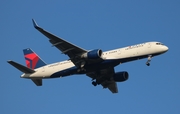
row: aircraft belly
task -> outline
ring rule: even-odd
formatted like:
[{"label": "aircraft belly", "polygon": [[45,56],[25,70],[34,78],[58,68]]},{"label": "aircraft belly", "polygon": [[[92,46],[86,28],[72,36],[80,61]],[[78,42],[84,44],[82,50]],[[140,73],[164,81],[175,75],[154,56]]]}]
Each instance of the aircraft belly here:
[{"label": "aircraft belly", "polygon": [[111,67],[114,67],[118,65],[120,63],[116,60],[106,60],[101,63],[95,64],[85,65],[84,68],[85,68],[87,72],[85,73],[90,72],[103,69]]},{"label": "aircraft belly", "polygon": [[60,70],[55,72],[50,75],[50,78],[54,78],[63,77],[75,74],[77,74],[77,70],[78,70],[76,66],[75,66],[62,70]]}]

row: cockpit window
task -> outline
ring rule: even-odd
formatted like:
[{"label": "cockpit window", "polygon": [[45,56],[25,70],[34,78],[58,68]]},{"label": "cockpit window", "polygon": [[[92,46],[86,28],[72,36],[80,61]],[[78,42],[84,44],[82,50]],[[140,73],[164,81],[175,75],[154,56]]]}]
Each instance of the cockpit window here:
[{"label": "cockpit window", "polygon": [[162,43],[156,43],[156,45],[165,45]]}]

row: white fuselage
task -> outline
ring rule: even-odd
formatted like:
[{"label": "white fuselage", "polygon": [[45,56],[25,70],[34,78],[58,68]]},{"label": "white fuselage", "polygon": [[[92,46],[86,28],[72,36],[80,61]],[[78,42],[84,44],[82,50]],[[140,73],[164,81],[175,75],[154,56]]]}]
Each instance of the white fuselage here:
[{"label": "white fuselage", "polygon": [[[125,47],[112,50],[104,52],[103,51],[102,57],[104,61],[111,60],[115,60],[120,64],[126,62],[127,62],[144,58],[146,58],[150,55],[155,56],[163,53],[167,51],[168,49],[169,48],[161,43],[157,42],[146,42],[148,43],[143,43],[135,45]],[[64,61],[51,64],[49,64],[45,66],[35,69],[36,72],[31,74],[24,74],[20,76],[23,78],[31,78],[29,79],[38,78],[50,78],[54,73],[62,71],[59,76],[59,77],[63,77],[63,72],[65,73],[64,76],[76,74],[78,74],[78,72],[74,73],[74,71],[72,72],[67,73],[66,70],[73,68],[75,68],[75,65],[70,61],[72,60],[66,60]],[[101,64],[100,62],[99,64]]]}]

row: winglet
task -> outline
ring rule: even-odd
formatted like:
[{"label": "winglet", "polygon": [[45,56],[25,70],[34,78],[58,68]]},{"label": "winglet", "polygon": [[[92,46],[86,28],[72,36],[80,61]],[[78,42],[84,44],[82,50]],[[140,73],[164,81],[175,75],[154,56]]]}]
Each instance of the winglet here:
[{"label": "winglet", "polygon": [[39,28],[39,27],[35,21],[36,20],[32,19],[34,27],[37,29]]}]

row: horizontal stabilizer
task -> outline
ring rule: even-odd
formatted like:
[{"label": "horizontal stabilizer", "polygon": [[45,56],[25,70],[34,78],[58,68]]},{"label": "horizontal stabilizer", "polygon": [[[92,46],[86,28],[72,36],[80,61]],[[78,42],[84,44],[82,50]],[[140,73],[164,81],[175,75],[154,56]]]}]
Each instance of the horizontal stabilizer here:
[{"label": "horizontal stabilizer", "polygon": [[19,70],[24,73],[34,73],[35,71],[29,68],[22,65],[11,60],[7,61],[7,62]]},{"label": "horizontal stabilizer", "polygon": [[32,79],[33,82],[38,86],[42,86],[42,79]]}]

